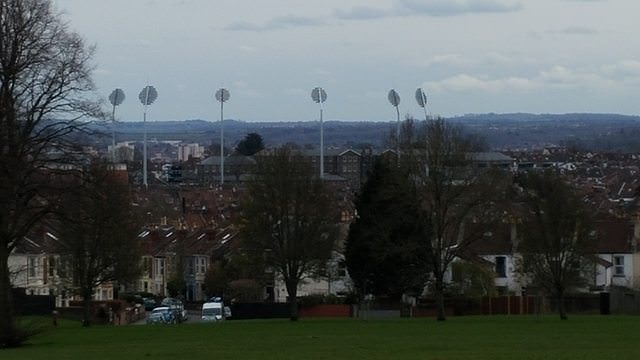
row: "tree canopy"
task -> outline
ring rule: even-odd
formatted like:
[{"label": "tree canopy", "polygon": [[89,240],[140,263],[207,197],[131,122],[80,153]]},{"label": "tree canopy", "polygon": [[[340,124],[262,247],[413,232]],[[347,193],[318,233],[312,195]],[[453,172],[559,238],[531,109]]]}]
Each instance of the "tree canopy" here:
[{"label": "tree canopy", "polygon": [[430,231],[416,194],[416,188],[407,176],[406,169],[397,167],[394,160],[380,159],[375,163],[374,167],[355,202],[357,215],[349,230],[345,254],[348,271],[360,295],[371,294],[398,298],[405,293],[421,294],[431,269],[427,258],[429,243],[424,240]]},{"label": "tree canopy", "polygon": [[566,292],[585,284],[585,271],[592,266],[591,256],[595,245],[595,236],[592,232],[592,221],[589,213],[575,190],[558,175],[547,170],[544,174],[528,173],[518,177],[517,182],[522,188],[522,198],[527,209],[526,216],[523,221],[527,229],[517,249],[522,258],[517,265],[517,271],[528,280],[529,286],[541,288],[549,295],[556,299],[559,314],[562,319],[567,318],[564,306],[564,297]]},{"label": "tree canopy", "polygon": [[115,176],[107,164],[93,163],[78,180],[74,191],[67,193],[57,213],[60,226],[60,245],[58,249],[63,264],[70,264],[73,288],[77,294],[82,295],[85,306],[84,324],[89,325],[91,318],[89,313],[90,305],[95,288],[103,284],[126,285],[140,274],[141,245],[136,233],[140,225],[137,220],[139,217],[134,210],[128,186]]},{"label": "tree canopy", "polygon": [[[478,140],[465,136],[460,129],[440,118],[427,123],[423,141],[418,136],[416,140],[408,139],[400,142],[408,145],[404,147],[400,159],[400,165],[406,166],[417,188],[416,193],[422,211],[428,215],[424,240],[427,244],[429,251],[426,255],[432,271],[432,286],[438,310],[437,317],[439,321],[445,320],[444,305],[445,275],[454,259],[464,256],[472,244],[482,238],[483,233],[490,229],[501,214],[498,210],[510,180],[509,175],[500,169],[475,167],[472,162],[472,152],[478,149]],[[405,130],[404,133],[414,136],[419,132]],[[422,149],[412,144],[425,143]]]},{"label": "tree canopy", "polygon": [[267,259],[267,266],[272,266],[285,283],[291,310],[291,320],[297,320],[297,289],[300,281],[317,273],[325,266],[333,250],[339,211],[335,206],[333,194],[316,175],[310,160],[286,147],[275,149],[272,153],[259,156],[253,169],[251,179],[247,185],[247,196],[243,204],[241,231],[244,251]]},{"label": "tree canopy", "polygon": [[246,156],[251,156],[264,149],[264,145],[263,141],[262,136],[257,133],[248,133],[244,139],[240,141],[236,148],[238,152]]},{"label": "tree canopy", "polygon": [[54,209],[62,192],[57,182],[51,180],[51,176],[68,168],[61,165],[73,159],[71,149],[74,145],[67,140],[67,136],[83,125],[77,120],[87,115],[96,115],[99,111],[97,104],[92,98],[93,83],[91,77],[93,49],[86,46],[80,35],[70,30],[59,14],[55,13],[50,0],[0,0],[0,204],[0,313],[0,347],[19,346],[25,338],[20,332],[15,322],[8,268],[8,256],[35,224]]}]

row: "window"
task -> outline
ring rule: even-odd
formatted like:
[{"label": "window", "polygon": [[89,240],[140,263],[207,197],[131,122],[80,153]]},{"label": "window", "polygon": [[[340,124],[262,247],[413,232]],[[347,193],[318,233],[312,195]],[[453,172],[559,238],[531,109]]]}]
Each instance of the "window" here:
[{"label": "window", "polygon": [[38,259],[35,257],[29,257],[28,260],[28,271],[29,277],[36,277],[36,273],[38,264]]},{"label": "window", "polygon": [[55,258],[53,257],[49,257],[48,260],[48,274],[51,278],[52,277],[55,275]]},{"label": "window", "polygon": [[164,259],[160,258],[158,259],[156,259],[156,269],[155,277],[159,278],[164,276],[164,270],[165,264]]},{"label": "window", "polygon": [[144,272],[148,275],[146,276],[152,277],[152,258],[150,257],[144,257],[143,260],[143,264]]},{"label": "window", "polygon": [[346,264],[344,261],[340,261],[339,263],[338,261],[338,269],[337,273],[338,277],[345,277],[346,275]]},{"label": "window", "polygon": [[506,258],[503,256],[497,256],[495,259],[495,263],[496,267],[495,270],[497,277],[501,278],[505,278],[506,276]]},{"label": "window", "polygon": [[622,256],[614,256],[614,276],[623,277],[625,276],[624,263],[624,257]]},{"label": "window", "polygon": [[205,274],[206,272],[206,259],[207,258],[203,257],[201,259],[200,257],[200,262],[199,273],[201,274]]}]

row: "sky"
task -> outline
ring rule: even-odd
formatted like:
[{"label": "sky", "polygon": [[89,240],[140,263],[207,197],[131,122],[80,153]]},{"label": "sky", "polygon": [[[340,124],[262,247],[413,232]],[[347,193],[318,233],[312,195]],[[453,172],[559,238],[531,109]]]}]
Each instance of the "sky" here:
[{"label": "sky", "polygon": [[115,114],[122,121],[142,121],[143,109],[137,95],[148,83],[158,90],[158,99],[148,108],[148,121],[200,119],[220,120],[220,107],[213,96],[218,88],[228,88],[231,98],[224,106],[224,118],[248,121],[311,121],[319,119],[318,105],[309,96],[315,86],[325,88],[324,120],[394,121],[397,113],[386,97],[392,87],[400,96],[399,113],[425,117],[414,97],[417,87],[422,87],[427,95],[427,109],[430,114],[446,116],[493,112],[567,113],[586,112],[640,115],[640,1],[632,0],[181,0],[54,0],[71,29],[81,34],[88,44],[96,46],[94,80],[108,110],[107,96],[116,88],[123,89],[127,97]]}]

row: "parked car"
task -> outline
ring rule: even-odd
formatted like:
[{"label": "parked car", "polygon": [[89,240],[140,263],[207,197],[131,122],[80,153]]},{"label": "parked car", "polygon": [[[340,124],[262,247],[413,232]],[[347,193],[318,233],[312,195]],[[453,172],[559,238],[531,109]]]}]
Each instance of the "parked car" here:
[{"label": "parked car", "polygon": [[157,306],[155,298],[151,297],[143,297],[142,299],[144,307],[146,311],[151,311]]},{"label": "parked car", "polygon": [[187,312],[181,300],[174,298],[164,298],[161,303],[162,306],[168,307],[173,311],[178,322],[186,321],[188,317]]},{"label": "parked car", "polygon": [[175,313],[171,308],[166,306],[157,307],[152,310],[151,314],[148,315],[146,322],[148,324],[176,324],[178,321],[175,315]]}]

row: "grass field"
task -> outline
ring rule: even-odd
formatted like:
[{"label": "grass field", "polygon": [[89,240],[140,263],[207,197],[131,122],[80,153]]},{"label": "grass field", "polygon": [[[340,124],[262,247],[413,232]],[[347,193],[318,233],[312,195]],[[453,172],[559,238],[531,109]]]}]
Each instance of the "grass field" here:
[{"label": "grass field", "polygon": [[18,349],[0,350],[0,359],[118,359],[258,359],[262,360],[275,359],[471,359],[640,359],[640,317],[626,316],[595,316],[573,316],[567,321],[561,321],[555,317],[451,317],[444,323],[438,323],[431,319],[407,319],[368,321],[356,320],[304,320],[294,323],[284,320],[232,321],[216,324],[185,324],[170,326],[131,325],[122,327],[102,326],[83,328],[77,322],[63,321],[58,328],[48,328],[28,345]]}]

